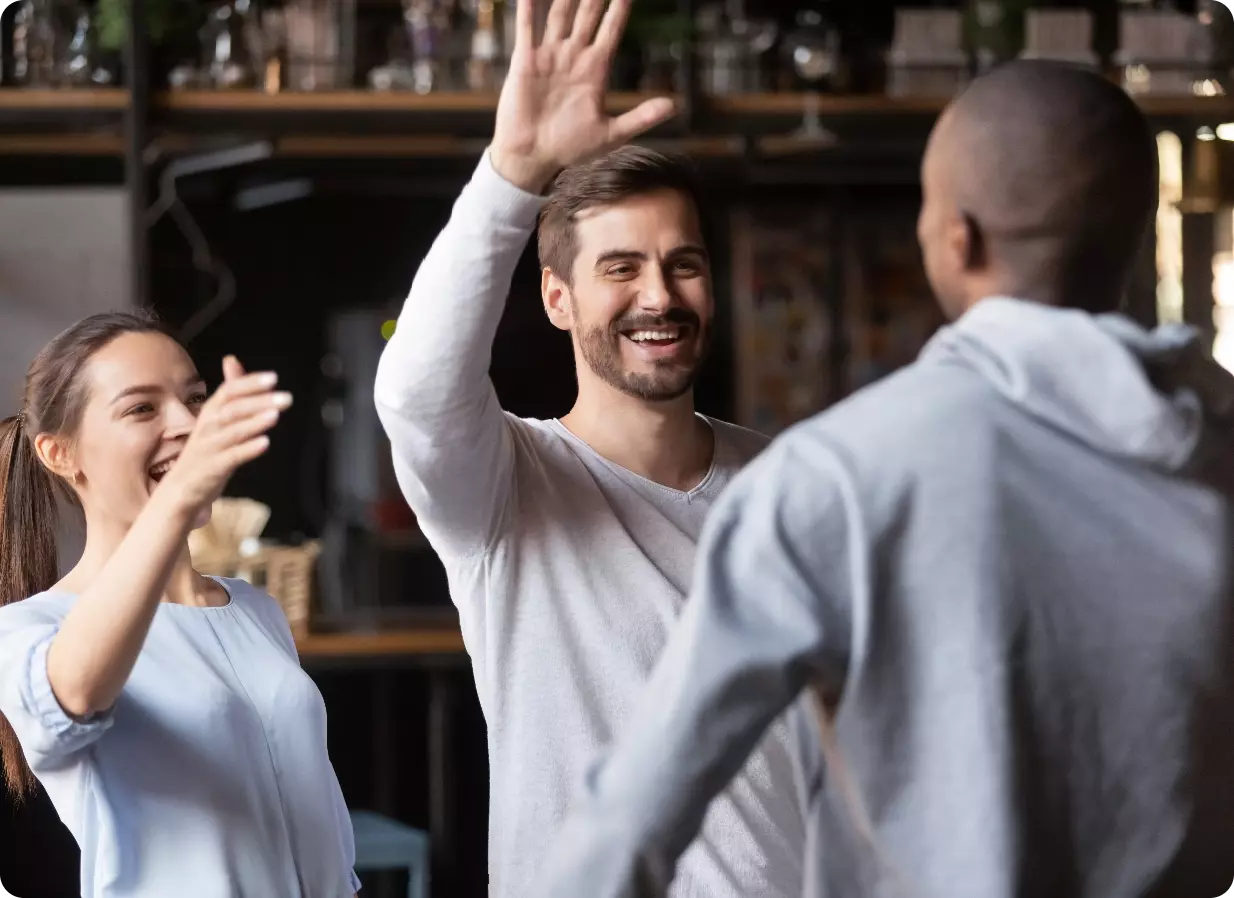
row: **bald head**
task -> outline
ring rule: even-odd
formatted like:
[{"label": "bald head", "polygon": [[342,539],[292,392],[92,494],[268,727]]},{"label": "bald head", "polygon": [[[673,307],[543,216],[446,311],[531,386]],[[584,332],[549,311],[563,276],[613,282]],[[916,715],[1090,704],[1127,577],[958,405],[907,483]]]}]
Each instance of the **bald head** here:
[{"label": "bald head", "polygon": [[931,136],[923,168],[924,198],[921,235],[931,279],[947,312],[957,315],[983,295],[1003,294],[1099,312],[1117,307],[1157,205],[1156,146],[1148,121],[1122,89],[1097,74],[1061,64],[1018,60],[974,81],[947,109]]}]

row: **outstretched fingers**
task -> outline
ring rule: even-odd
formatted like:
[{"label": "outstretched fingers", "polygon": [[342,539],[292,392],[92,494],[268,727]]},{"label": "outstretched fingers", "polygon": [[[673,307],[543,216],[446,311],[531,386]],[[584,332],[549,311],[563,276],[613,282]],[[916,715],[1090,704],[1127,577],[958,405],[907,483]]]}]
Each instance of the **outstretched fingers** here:
[{"label": "outstretched fingers", "polygon": [[570,36],[574,16],[575,0],[553,0],[547,19],[543,45],[562,42]]},{"label": "outstretched fingers", "polygon": [[234,472],[238,468],[254,460],[264,454],[270,445],[270,438],[266,434],[261,434],[229,448],[224,454],[224,465],[226,469]]},{"label": "outstretched fingers", "polygon": [[673,117],[676,112],[676,105],[671,98],[661,97],[645,101],[632,110],[613,119],[609,123],[610,141],[613,145],[624,144]]},{"label": "outstretched fingers", "polygon": [[611,0],[596,35],[595,46],[611,58],[616,52],[630,14],[632,0]]},{"label": "outstretched fingers", "polygon": [[515,48],[521,48],[525,50],[532,50],[535,45],[534,27],[536,6],[536,0],[517,0],[516,9]]},{"label": "outstretched fingers", "polygon": [[223,360],[223,373],[225,381],[237,379],[244,376],[246,372],[238,360],[234,355],[227,355]]},{"label": "outstretched fingers", "polygon": [[216,409],[241,398],[270,392],[277,385],[277,375],[273,372],[255,372],[229,378],[215,391],[206,404],[211,409]]},{"label": "outstretched fingers", "polygon": [[572,42],[584,46],[591,43],[604,10],[604,0],[581,0],[574,22],[571,33]]}]

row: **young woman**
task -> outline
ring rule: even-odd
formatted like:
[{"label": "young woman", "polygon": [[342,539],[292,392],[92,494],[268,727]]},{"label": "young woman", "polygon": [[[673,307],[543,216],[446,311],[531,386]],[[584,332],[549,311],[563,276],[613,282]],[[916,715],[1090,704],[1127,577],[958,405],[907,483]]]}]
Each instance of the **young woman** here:
[{"label": "young woman", "polygon": [[[269,430],[292,401],[268,373],[246,374],[233,358],[224,363],[224,383],[210,399],[187,353],[145,316],[109,313],[85,319],[56,337],[32,362],[20,413],[0,423],[0,753],[9,790],[28,795],[40,782],[81,848],[81,898],[290,898],[344,898],[358,891],[350,820],[326,750],[326,716],[321,696],[300,668],[290,631],[275,600],[244,582],[208,578],[193,571],[187,549],[188,532],[204,523],[231,473],[266,450]],[[58,580],[55,513],[60,492],[80,503],[86,522],[86,548],[75,568]]]}]

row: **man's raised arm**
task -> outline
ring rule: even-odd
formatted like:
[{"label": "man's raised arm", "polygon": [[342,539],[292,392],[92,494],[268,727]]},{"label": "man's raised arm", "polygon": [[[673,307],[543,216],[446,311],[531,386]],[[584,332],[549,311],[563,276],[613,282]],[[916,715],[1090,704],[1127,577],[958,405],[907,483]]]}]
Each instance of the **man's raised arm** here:
[{"label": "man's raised arm", "polygon": [[542,199],[508,182],[494,170],[487,152],[453,209],[451,217],[420,266],[394,332],[381,357],[374,390],[378,412],[392,444],[395,469],[406,498],[435,545],[462,553],[483,549],[496,535],[510,486],[512,455],[505,420],[489,377],[492,345],[515,269],[534,228]]},{"label": "man's raised arm", "polygon": [[537,44],[533,34],[535,0],[520,0],[511,66],[498,104],[493,143],[455,206],[449,222],[422,263],[379,367],[374,390],[378,411],[392,443],[396,472],[405,495],[434,545],[462,555],[485,550],[500,533],[510,492],[513,460],[511,438],[488,375],[492,345],[514,271],[544,202],[541,196],[556,171],[616,147],[673,115],[672,101],[651,99],[617,118],[608,117],[603,104],[611,64],[632,0],[588,0],[556,0],[549,10],[544,36]]}]

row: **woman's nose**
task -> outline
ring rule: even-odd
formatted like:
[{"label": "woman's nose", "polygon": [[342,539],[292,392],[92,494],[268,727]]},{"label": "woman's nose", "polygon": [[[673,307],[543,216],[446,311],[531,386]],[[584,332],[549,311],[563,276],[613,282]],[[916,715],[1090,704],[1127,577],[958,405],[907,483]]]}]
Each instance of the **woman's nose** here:
[{"label": "woman's nose", "polygon": [[168,436],[184,436],[191,432],[196,422],[196,416],[188,406],[178,401],[174,401],[168,404],[166,417]]}]

